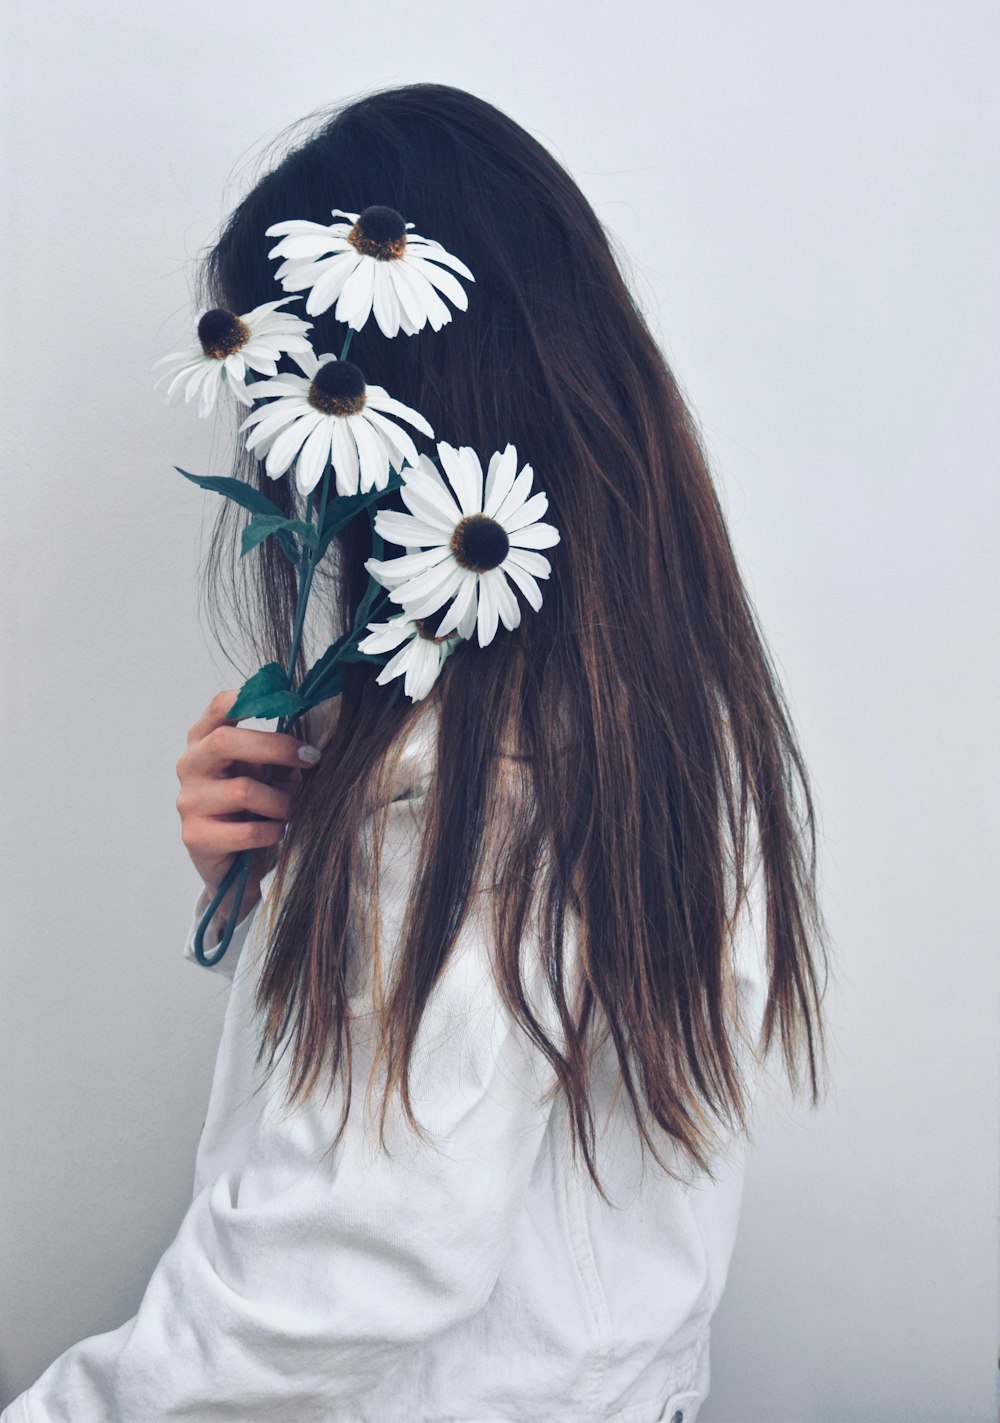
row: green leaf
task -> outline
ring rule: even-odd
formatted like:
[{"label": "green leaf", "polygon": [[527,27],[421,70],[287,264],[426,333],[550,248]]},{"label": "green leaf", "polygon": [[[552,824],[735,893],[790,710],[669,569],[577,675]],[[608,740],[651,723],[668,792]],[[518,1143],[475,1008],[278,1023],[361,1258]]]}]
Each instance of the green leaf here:
[{"label": "green leaf", "polygon": [[302,705],[302,710],[308,710],[327,700],[340,695],[343,689],[343,667],[338,665],[330,669],[329,674],[323,679],[316,682],[307,695],[299,694]]},{"label": "green leaf", "polygon": [[293,536],[286,530],[278,530],[276,536],[279,548],[297,570],[301,567],[300,553]]},{"label": "green leaf", "polygon": [[[254,513],[249,523],[243,530],[242,539],[241,558],[273,534],[285,532],[290,535],[297,534],[304,544],[314,547],[318,537],[315,525],[310,522],[289,518],[282,515]],[[293,537],[289,539],[289,544],[298,562],[298,551]]]},{"label": "green leaf", "polygon": [[323,554],[335,535],[363,510],[376,503],[386,495],[402,486],[404,480],[394,470],[390,470],[390,475],[385,489],[376,489],[353,495],[338,495],[327,505],[317,550],[317,561]]},{"label": "green leaf", "polygon": [[307,672],[298,690],[298,694],[302,699],[306,708],[310,708],[340,693],[343,685],[343,652],[350,640],[349,635],[336,640]]},{"label": "green leaf", "polygon": [[263,695],[254,699],[247,709],[238,713],[239,716],[254,717],[266,719],[277,717],[293,718],[299,715],[306,709],[300,695],[293,691],[289,691]]},{"label": "green leaf", "polygon": [[202,488],[219,494],[256,513],[271,515],[280,519],[286,518],[283,512],[257,488],[244,481],[226,477],[197,476],[178,467],[174,468],[185,477]]},{"label": "green leaf", "polygon": [[269,662],[244,683],[228,715],[238,720],[251,717],[268,718],[298,714],[303,709],[302,700],[299,694],[290,689],[286,671],[278,662]]}]

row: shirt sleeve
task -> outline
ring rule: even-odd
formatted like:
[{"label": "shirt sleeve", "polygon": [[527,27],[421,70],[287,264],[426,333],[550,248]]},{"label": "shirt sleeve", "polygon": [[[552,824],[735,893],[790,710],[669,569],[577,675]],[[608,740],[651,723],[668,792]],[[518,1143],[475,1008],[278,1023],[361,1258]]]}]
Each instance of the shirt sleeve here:
[{"label": "shirt sleeve", "polygon": [[751,856],[746,896],[735,917],[730,947],[730,958],[736,998],[736,1015],[731,1038],[735,1054],[748,1089],[748,1105],[755,1101],[760,1084],[762,1061],[760,1050],[761,1032],[770,984],[767,937],[766,877],[756,848]]},{"label": "shirt sleeve", "polygon": [[[507,1012],[492,977],[482,897],[473,896],[473,907],[424,1011],[411,1064],[411,1098],[417,1119],[433,1138],[425,1144],[408,1129],[394,1093],[386,1127],[386,1156],[364,1102],[374,1037],[363,1015],[355,1021],[351,1110],[341,1143],[330,1153],[342,1105],[340,1094],[315,1093],[294,1111],[281,1110],[280,1093],[268,1098],[243,1163],[210,1179],[197,1194],[150,1280],[135,1317],[114,1331],[92,1337],[67,1350],[3,1415],[2,1423],[164,1423],[175,1420],[256,1422],[344,1416],[345,1406],[383,1380],[410,1349],[472,1315],[485,1303],[499,1274],[552,1108],[550,1065]],[[551,1036],[560,1041],[554,1020],[548,1020],[534,980],[529,978],[528,995]]]}]

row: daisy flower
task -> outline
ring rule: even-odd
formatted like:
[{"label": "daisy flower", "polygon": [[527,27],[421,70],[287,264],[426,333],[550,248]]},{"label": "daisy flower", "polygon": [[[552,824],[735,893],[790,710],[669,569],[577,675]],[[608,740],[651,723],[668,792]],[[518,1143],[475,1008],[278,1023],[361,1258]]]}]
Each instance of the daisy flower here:
[{"label": "daisy flower", "polygon": [[337,495],[348,495],[386,487],[391,465],[399,470],[406,461],[416,463],[418,456],[410,435],[388,416],[393,415],[433,438],[433,430],[422,415],[390,397],[380,385],[367,385],[359,367],[328,354],[317,357],[310,348],[293,358],[304,375],[282,374],[271,380],[254,383],[253,396],[266,402],[243,421],[240,431],[251,430],[246,447],[265,460],[265,472],[276,480],[296,461],[296,483],[301,494],[309,494],[321,480],[328,460],[334,465]]},{"label": "daisy flower", "polygon": [[547,508],[547,496],[541,491],[528,498],[534,473],[528,464],[517,474],[517,453],[513,444],[492,455],[484,483],[479,457],[471,447],[455,448],[443,441],[437,444],[439,459],[454,489],[454,494],[429,458],[421,455],[416,468],[403,468],[400,494],[410,513],[379,509],[373,527],[385,540],[405,546],[419,545],[423,551],[388,560],[367,559],[365,567],[414,621],[427,617],[454,599],[435,630],[440,637],[455,629],[463,639],[477,631],[480,647],[492,642],[499,619],[509,631],[519,626],[521,610],[510,583],[519,588],[535,611],[543,599],[536,578],[550,576],[551,564],[538,550],[558,543],[558,529],[540,520]]},{"label": "daisy flower", "polygon": [[461,640],[457,634],[442,636],[435,634],[426,620],[408,618],[404,612],[384,622],[367,623],[369,635],[358,643],[359,650],[371,654],[379,654],[397,649],[377,675],[376,681],[383,685],[399,675],[404,676],[404,692],[414,701],[422,699],[432,688],[445,661]]},{"label": "daisy flower", "polygon": [[287,297],[277,301],[263,304],[240,316],[220,307],[200,313],[197,328],[198,341],[185,350],[165,356],[154,364],[169,366],[156,382],[154,388],[172,375],[166,394],[168,404],[179,387],[184,386],[184,399],[189,402],[200,391],[199,416],[207,416],[214,407],[219,388],[225,384],[238,400],[249,406],[254,402],[245,384],[247,369],[266,376],[275,376],[280,355],[310,350],[306,333],[313,324],[279,308],[298,298]]},{"label": "daisy flower", "polygon": [[304,220],[282,221],[266,229],[266,235],[281,238],[268,255],[285,258],[274,274],[287,292],[311,288],[305,305],[309,316],[323,313],[336,301],[335,318],[359,331],[372,312],[384,336],[413,335],[429,321],[435,331],[453,318],[442,294],[463,312],[468,307],[468,295],[453,273],[475,280],[468,268],[441,245],[414,232],[394,208],[370,205],[359,214],[333,208],[332,217],[342,219],[326,225]]}]

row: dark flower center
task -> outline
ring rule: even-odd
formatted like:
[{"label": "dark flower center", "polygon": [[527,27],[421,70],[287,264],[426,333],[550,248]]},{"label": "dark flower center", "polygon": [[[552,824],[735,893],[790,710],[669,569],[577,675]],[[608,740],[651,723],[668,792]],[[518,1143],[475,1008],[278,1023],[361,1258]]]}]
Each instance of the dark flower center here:
[{"label": "dark flower center", "polygon": [[455,528],[450,544],[457,561],[463,566],[477,572],[484,572],[501,564],[507,555],[510,545],[508,534],[499,522],[483,514],[477,513],[463,517]]},{"label": "dark flower center", "polygon": [[327,415],[346,416],[357,414],[364,408],[366,401],[365,379],[360,369],[349,361],[332,360],[321,365],[311,383],[307,399],[314,408]]},{"label": "dark flower center", "polygon": [[440,625],[444,615],[444,609],[440,614],[433,618],[421,618],[415,620],[415,624],[421,637],[432,641],[438,644],[445,642],[456,634],[452,633],[441,637],[435,635],[434,628]]},{"label": "dark flower center", "polygon": [[406,228],[404,219],[398,211],[390,207],[376,205],[364,208],[348,235],[348,239],[362,255],[381,260],[393,260],[403,256],[406,248]]},{"label": "dark flower center", "polygon": [[197,332],[205,356],[220,360],[236,352],[250,340],[250,330],[240,317],[225,309],[208,310],[199,320]]}]

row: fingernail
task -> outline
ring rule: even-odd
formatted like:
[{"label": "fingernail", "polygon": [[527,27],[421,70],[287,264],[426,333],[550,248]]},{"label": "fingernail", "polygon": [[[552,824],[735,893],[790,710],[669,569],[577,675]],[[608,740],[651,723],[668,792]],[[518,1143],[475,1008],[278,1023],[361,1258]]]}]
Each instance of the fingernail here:
[{"label": "fingernail", "polygon": [[303,744],[298,749],[298,755],[301,760],[310,764],[314,764],[319,761],[321,754],[320,749],[308,744]]}]

